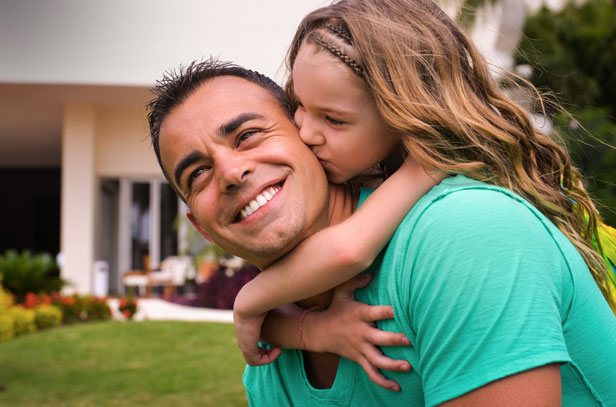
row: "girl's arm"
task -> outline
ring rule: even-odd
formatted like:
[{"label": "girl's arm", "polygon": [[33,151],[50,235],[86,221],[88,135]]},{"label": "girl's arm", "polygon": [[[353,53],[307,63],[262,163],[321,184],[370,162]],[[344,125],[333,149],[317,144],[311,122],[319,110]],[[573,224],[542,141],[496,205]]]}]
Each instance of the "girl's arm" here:
[{"label": "girl's arm", "polygon": [[[323,312],[313,312],[306,314],[302,324],[304,346],[308,351],[336,353],[361,365],[372,381],[378,385],[387,389],[399,390],[398,384],[394,381],[386,378],[379,370],[406,372],[412,370],[408,361],[391,359],[383,355],[377,346],[409,346],[410,342],[404,334],[384,331],[375,327],[374,322],[380,320],[394,318],[392,306],[372,306],[354,301],[354,293],[356,289],[367,286],[371,278],[370,274],[363,274],[348,281],[335,289],[331,305]],[[279,347],[274,351],[277,357],[280,348],[300,349],[298,330],[298,320],[304,309],[292,303],[278,308],[269,313],[261,331],[263,342]]]},{"label": "girl's arm", "polygon": [[263,321],[266,312],[279,306],[310,297],[334,287],[351,278],[369,266],[392,236],[401,221],[416,202],[433,186],[439,182],[442,177],[428,174],[421,166],[407,157],[403,165],[378,188],[351,217],[338,224],[311,235],[287,255],[263,271],[258,276],[243,287],[236,298],[234,306],[234,314],[238,344],[249,364],[262,364],[272,360],[263,359],[263,352],[257,347],[258,335],[258,327]]},{"label": "girl's arm", "polygon": [[322,230],[308,237],[291,252],[270,266],[242,288],[234,306],[238,315],[247,317],[256,316],[281,305],[304,299],[333,288],[364,270],[371,264],[388,241],[411,208],[425,193],[440,181],[443,177],[429,174],[417,163],[407,158],[401,167],[370,195],[363,204],[351,217],[340,223]]}]

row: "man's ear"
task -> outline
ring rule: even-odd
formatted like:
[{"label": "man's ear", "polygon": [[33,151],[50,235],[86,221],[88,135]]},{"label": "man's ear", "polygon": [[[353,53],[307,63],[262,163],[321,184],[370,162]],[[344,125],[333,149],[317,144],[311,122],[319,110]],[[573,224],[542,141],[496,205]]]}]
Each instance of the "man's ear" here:
[{"label": "man's ear", "polygon": [[186,215],[189,220],[195,228],[204,238],[213,243],[213,241],[201,227],[198,223],[196,219],[190,210],[186,212]]}]

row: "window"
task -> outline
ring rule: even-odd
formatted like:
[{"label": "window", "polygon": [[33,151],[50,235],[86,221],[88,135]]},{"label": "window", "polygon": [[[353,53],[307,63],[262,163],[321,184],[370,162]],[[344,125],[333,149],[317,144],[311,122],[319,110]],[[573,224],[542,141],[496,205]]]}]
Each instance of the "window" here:
[{"label": "window", "polygon": [[164,258],[178,254],[178,235],[176,224],[179,211],[185,209],[168,183],[158,178],[144,179],[123,178],[119,179],[102,179],[100,185],[96,253],[96,260],[103,260],[109,264],[109,294],[118,294],[122,292],[122,275],[129,270],[144,270],[144,258],[148,256],[151,268],[156,268]]}]

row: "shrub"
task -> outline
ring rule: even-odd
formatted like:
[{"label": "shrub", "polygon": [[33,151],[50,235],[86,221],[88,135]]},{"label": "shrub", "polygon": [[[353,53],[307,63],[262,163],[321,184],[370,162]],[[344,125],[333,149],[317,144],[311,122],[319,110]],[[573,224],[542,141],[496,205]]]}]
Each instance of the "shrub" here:
[{"label": "shrub", "polygon": [[21,306],[14,306],[9,309],[9,315],[13,318],[14,337],[21,335],[34,332],[36,331],[37,326],[35,322],[35,313],[32,309],[27,309]]},{"label": "shrub", "polygon": [[64,323],[69,324],[77,322],[81,322],[103,320],[107,320],[111,318],[111,311],[106,303],[106,299],[86,295],[82,296],[75,294],[71,296],[63,296],[57,292],[52,292],[51,295],[41,294],[27,293],[22,304],[25,308],[35,308],[42,305],[52,305],[58,308],[62,312]]},{"label": "shrub", "polygon": [[204,282],[197,286],[197,300],[192,305],[210,308],[227,309],[232,309],[234,301],[241,288],[258,274],[258,269],[253,265],[246,263],[241,269],[234,272],[230,272],[225,267],[221,267],[217,270]]},{"label": "shrub", "polygon": [[89,315],[87,306],[89,302],[89,297],[83,297],[76,294],[71,296],[59,297],[52,301],[52,304],[56,306],[61,310],[64,317],[64,322],[67,324],[71,324],[77,322],[84,322],[89,320]]},{"label": "shrub", "polygon": [[14,336],[14,326],[12,317],[8,313],[0,312],[0,343],[5,342],[11,340]]},{"label": "shrub", "polygon": [[88,321],[96,321],[107,320],[111,318],[111,311],[109,307],[106,302],[106,298],[91,297],[87,297],[86,307],[86,311],[88,316]]},{"label": "shrub", "polygon": [[2,288],[1,284],[0,287],[0,313],[6,312],[14,303],[14,299],[13,299],[12,295]]},{"label": "shrub", "polygon": [[126,298],[121,298],[119,305],[119,310],[124,316],[127,320],[131,320],[137,311],[137,300],[133,297]]},{"label": "shrub", "polygon": [[67,283],[53,274],[57,272],[57,267],[54,259],[48,254],[40,254],[34,255],[29,251],[26,250],[19,254],[14,250],[10,250],[0,257],[0,271],[3,275],[3,283],[4,287],[21,300],[29,292],[37,293],[58,291]]},{"label": "shrub", "polygon": [[51,304],[51,297],[45,294],[38,295],[30,292],[25,295],[23,306],[26,308],[33,308],[41,304],[47,304],[47,305]]},{"label": "shrub", "polygon": [[87,314],[84,308],[80,297],[76,293],[75,295],[63,297],[60,297],[52,303],[57,306],[61,311],[63,315],[65,324],[70,324],[87,320]]},{"label": "shrub", "polygon": [[62,311],[55,306],[43,304],[38,306],[34,308],[35,319],[36,325],[39,329],[51,328],[62,324]]}]

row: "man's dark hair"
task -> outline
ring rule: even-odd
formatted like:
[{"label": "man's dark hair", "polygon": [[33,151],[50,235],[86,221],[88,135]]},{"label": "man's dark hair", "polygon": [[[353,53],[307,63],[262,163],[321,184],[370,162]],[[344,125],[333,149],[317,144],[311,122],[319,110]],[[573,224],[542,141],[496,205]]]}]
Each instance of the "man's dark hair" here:
[{"label": "man's dark hair", "polygon": [[159,137],[162,123],[172,110],[184,101],[201,85],[207,81],[222,76],[231,76],[245,79],[258,85],[271,93],[276,99],[288,117],[292,119],[291,107],[283,89],[271,79],[264,75],[229,62],[219,61],[211,58],[205,61],[194,61],[184,68],[180,66],[180,69],[167,71],[151,90],[154,96],[147,106],[151,140],[159,164],[166,178],[173,184],[163,169],[160,152]]}]

